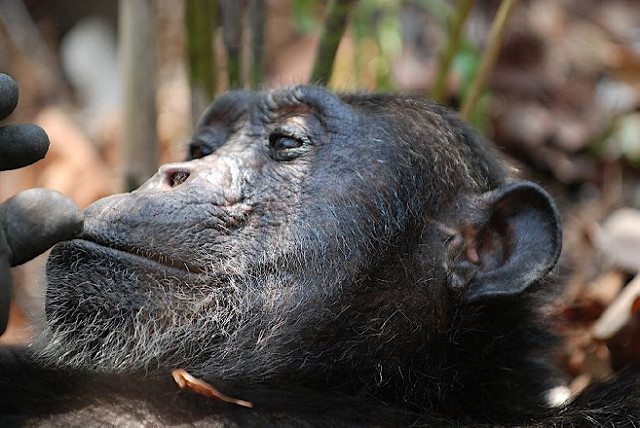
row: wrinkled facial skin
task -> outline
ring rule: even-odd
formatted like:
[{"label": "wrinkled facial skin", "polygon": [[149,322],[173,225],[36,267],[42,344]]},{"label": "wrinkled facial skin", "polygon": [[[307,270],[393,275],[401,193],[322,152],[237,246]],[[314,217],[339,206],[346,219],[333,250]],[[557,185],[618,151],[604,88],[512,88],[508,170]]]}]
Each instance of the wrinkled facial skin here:
[{"label": "wrinkled facial skin", "polygon": [[262,379],[278,369],[278,356],[290,356],[280,365],[291,365],[291,353],[307,359],[303,336],[310,334],[327,317],[351,305],[343,296],[354,296],[389,245],[393,244],[406,221],[408,185],[399,186],[396,164],[410,167],[383,138],[383,132],[348,105],[326,91],[308,86],[265,93],[232,92],[217,100],[203,116],[190,143],[190,160],[162,166],[157,174],[135,192],[105,198],[87,208],[84,237],[55,247],[47,266],[47,326],[40,354],[48,362],[101,370],[187,367],[196,372],[234,378],[242,361],[243,376],[251,376],[251,366]]}]

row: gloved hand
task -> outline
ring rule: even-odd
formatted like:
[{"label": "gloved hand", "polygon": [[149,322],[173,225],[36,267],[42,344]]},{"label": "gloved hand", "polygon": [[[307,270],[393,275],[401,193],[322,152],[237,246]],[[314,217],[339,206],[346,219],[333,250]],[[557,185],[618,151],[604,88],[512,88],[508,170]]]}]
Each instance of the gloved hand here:
[{"label": "gloved hand", "polygon": [[[23,263],[42,253],[57,242],[77,236],[83,229],[83,214],[70,199],[58,192],[44,189],[31,189],[19,193],[0,205],[0,334],[4,333],[8,321],[11,296],[11,281],[10,268]],[[14,169],[28,165],[44,157],[49,147],[48,135],[39,127],[30,123],[0,127],[0,170]],[[0,120],[6,118],[16,107],[18,99],[18,89],[16,83],[7,75],[0,73]]]}]

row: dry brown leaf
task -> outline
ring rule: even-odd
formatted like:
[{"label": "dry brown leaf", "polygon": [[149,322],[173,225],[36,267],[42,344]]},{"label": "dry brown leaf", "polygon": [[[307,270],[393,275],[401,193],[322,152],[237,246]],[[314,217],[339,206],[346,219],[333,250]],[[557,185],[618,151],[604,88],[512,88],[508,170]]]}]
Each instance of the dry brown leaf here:
[{"label": "dry brown leaf", "polygon": [[625,273],[618,271],[608,271],[601,275],[590,283],[584,293],[586,299],[595,300],[606,307],[617,297],[627,281],[628,277]]},{"label": "dry brown leaf", "polygon": [[640,275],[634,278],[622,291],[603,313],[593,327],[593,334],[596,339],[604,340],[609,339],[622,329],[630,320],[632,316],[632,310],[634,302],[640,295]]},{"label": "dry brown leaf", "polygon": [[634,273],[640,271],[640,260],[637,255],[640,254],[640,210],[629,208],[623,208],[613,213],[603,224],[601,229],[596,236],[596,240],[601,251],[610,262],[615,265]]},{"label": "dry brown leaf", "polygon": [[238,405],[244,407],[251,408],[253,407],[253,403],[224,395],[210,384],[200,379],[196,378],[183,369],[176,369],[172,371],[172,376],[174,380],[181,389],[190,390],[198,394],[208,397],[214,398],[224,402]]}]

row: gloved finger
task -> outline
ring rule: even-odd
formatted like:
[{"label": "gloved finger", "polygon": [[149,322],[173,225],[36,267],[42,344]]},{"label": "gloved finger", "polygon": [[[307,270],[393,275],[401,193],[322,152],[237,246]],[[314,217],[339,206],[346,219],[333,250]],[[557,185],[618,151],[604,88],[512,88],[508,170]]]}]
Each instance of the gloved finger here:
[{"label": "gloved finger", "polygon": [[82,233],[84,221],[84,215],[69,198],[58,192],[45,189],[30,189],[17,194],[0,205],[0,216],[9,252],[9,265],[14,266],[24,263],[42,253],[59,241],[71,239]]},{"label": "gloved finger", "polygon": [[6,118],[15,108],[18,102],[18,98],[19,94],[16,82],[9,76],[3,73],[0,73],[0,120]]},{"label": "gloved finger", "polygon": [[49,147],[49,139],[45,131],[41,128],[35,125],[29,124],[19,124],[7,126],[0,128],[0,170],[5,170],[19,168],[31,164],[44,157]]}]

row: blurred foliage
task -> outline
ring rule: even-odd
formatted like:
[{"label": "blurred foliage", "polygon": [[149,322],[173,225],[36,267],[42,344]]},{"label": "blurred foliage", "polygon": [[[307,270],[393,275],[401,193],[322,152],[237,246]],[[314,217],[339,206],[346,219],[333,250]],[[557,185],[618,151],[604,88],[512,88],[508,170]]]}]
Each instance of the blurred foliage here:
[{"label": "blurred foliage", "polygon": [[599,137],[594,139],[588,147],[589,153],[592,157],[609,161],[613,161],[619,159],[623,159],[636,168],[640,168],[640,113],[635,112],[616,117],[612,120]]},{"label": "blurred foliage", "polygon": [[411,4],[412,3],[421,7],[426,11],[438,22],[444,26],[448,19],[454,11],[453,7],[447,2],[443,0],[411,0]]},{"label": "blurred foliage", "polygon": [[[368,74],[373,76],[377,88],[383,90],[393,89],[393,84],[390,77],[391,64],[402,49],[402,28],[399,15],[401,11],[402,0],[366,0],[359,2],[352,19],[353,35],[355,44],[354,55],[354,75],[356,87],[360,86],[360,81],[363,74]],[[374,53],[364,56],[368,59],[366,64],[360,64],[359,57],[367,48],[372,49]]]},{"label": "blurred foliage", "polygon": [[302,34],[307,34],[315,31],[319,29],[322,21],[318,19],[319,13],[323,8],[327,1],[313,0],[292,0],[291,5],[292,5],[293,21],[296,31]]},{"label": "blurred foliage", "polygon": [[618,119],[615,127],[614,138],[616,138],[620,147],[623,156],[636,166],[640,166],[640,113],[634,113],[632,114],[624,115]]},{"label": "blurred foliage", "polygon": [[455,13],[450,13],[447,19],[448,37],[446,46],[441,56],[440,61],[433,86],[430,91],[430,95],[435,102],[442,102],[445,95],[447,79],[450,65],[459,49],[464,35],[464,25],[469,15],[475,4],[475,0],[459,0],[458,7]]},{"label": "blurred foliage", "polygon": [[[343,89],[346,80],[347,89],[356,89],[367,87],[379,90],[396,90],[391,74],[392,66],[403,50],[403,30],[401,16],[404,7],[409,4],[419,7],[432,17],[437,24],[443,27],[451,26],[459,12],[454,9],[449,2],[442,0],[360,0],[350,17],[351,57],[350,64],[339,60],[340,74],[335,71],[329,85],[334,89]],[[479,69],[482,53],[478,45],[464,39],[460,45],[454,44],[454,51],[449,53],[453,58],[453,73],[460,76],[461,80],[459,99],[465,98]],[[317,0],[291,0],[295,28],[299,33],[304,34],[322,31],[322,16],[326,11],[328,2]],[[485,90],[470,115],[469,121],[484,133],[488,127],[487,108],[489,104],[490,94]],[[464,25],[465,16],[461,18],[460,26]]]}]

